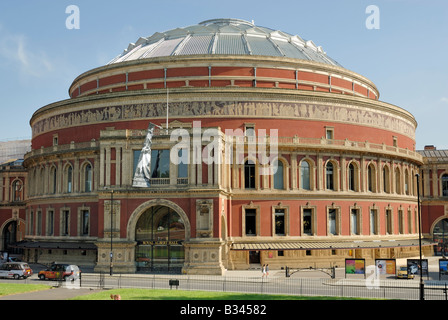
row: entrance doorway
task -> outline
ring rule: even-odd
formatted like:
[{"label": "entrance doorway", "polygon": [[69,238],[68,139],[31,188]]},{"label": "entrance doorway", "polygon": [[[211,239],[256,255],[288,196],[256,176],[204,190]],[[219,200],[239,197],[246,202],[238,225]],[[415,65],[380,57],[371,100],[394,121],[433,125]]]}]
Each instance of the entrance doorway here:
[{"label": "entrance doorway", "polygon": [[259,264],[261,263],[260,258],[260,251],[249,251],[249,264]]},{"label": "entrance doorway", "polygon": [[178,213],[171,208],[166,206],[156,205],[146,210],[139,218],[136,225],[135,234],[135,239],[137,243],[135,254],[136,260],[137,271],[146,272],[180,272],[184,264],[185,256],[183,243],[186,237],[184,222]]},{"label": "entrance doorway", "polygon": [[17,221],[11,221],[4,227],[3,232],[3,246],[2,251],[6,251],[10,254],[22,254],[22,249],[17,248],[13,245],[17,242],[18,242],[17,235],[17,227],[18,229]]}]

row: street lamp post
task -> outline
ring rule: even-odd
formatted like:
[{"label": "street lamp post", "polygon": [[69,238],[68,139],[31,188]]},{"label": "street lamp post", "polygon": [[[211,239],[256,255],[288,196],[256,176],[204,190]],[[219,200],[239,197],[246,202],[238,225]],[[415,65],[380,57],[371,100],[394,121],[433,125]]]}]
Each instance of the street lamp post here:
[{"label": "street lamp post", "polygon": [[111,195],[110,214],[110,274],[112,277],[113,273],[113,198],[114,190],[111,190]]},{"label": "street lamp post", "polygon": [[418,207],[418,217],[419,237],[419,257],[420,277],[420,287],[419,285],[420,291],[420,300],[424,300],[424,288],[423,275],[422,254],[421,233],[421,213],[420,202],[419,181],[419,175],[418,173],[415,175],[417,179],[417,187]]}]

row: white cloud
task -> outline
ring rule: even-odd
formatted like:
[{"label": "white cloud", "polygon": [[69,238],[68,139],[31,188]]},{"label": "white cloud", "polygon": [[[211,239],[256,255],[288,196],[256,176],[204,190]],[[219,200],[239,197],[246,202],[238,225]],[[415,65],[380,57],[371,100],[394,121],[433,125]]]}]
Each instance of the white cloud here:
[{"label": "white cloud", "polygon": [[16,69],[23,75],[37,77],[41,77],[54,69],[51,62],[44,51],[40,50],[30,50],[26,36],[22,34],[13,34],[8,32],[0,26],[0,58],[4,60],[3,63],[6,65],[12,66],[12,68]]},{"label": "white cloud", "polygon": [[441,101],[439,102],[448,103],[448,97],[442,97],[440,100]]}]

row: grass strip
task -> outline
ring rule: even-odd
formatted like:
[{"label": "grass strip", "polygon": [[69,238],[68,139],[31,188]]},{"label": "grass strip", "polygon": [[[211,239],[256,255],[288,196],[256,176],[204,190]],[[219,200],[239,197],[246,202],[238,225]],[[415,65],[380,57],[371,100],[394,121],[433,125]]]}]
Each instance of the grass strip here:
[{"label": "grass strip", "polygon": [[48,285],[38,284],[30,284],[8,283],[0,283],[0,296],[1,296],[24,293],[50,289],[52,287]]},{"label": "grass strip", "polygon": [[111,300],[111,295],[120,295],[121,300],[355,300],[352,298],[308,296],[284,295],[260,294],[225,292],[195,291],[174,290],[164,289],[134,289],[113,289],[101,291],[90,294],[80,296],[70,299],[73,300]]}]

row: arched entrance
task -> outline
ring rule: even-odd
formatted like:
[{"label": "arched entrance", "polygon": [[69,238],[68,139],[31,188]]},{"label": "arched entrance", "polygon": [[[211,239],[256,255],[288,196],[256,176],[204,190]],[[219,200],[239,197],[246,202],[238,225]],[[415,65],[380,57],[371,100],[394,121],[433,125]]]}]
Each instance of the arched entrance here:
[{"label": "arched entrance", "polygon": [[12,254],[21,254],[23,249],[19,249],[14,246],[17,242],[22,240],[18,238],[18,228],[19,222],[15,220],[10,220],[5,226],[4,224],[2,235],[2,245],[1,251],[9,252],[7,253]]},{"label": "arched entrance", "polygon": [[440,255],[444,256],[448,255],[448,219],[443,219],[441,220],[435,224],[433,231],[433,237],[434,241],[438,244],[435,247],[435,255]]},{"label": "arched entrance", "polygon": [[186,224],[183,217],[175,210],[171,206],[161,205],[160,204],[151,206],[143,211],[143,212],[138,218],[135,225],[135,239],[136,243],[135,254],[135,258],[137,271],[144,272],[180,272],[184,264],[185,258],[185,252],[183,243],[186,239]]}]

